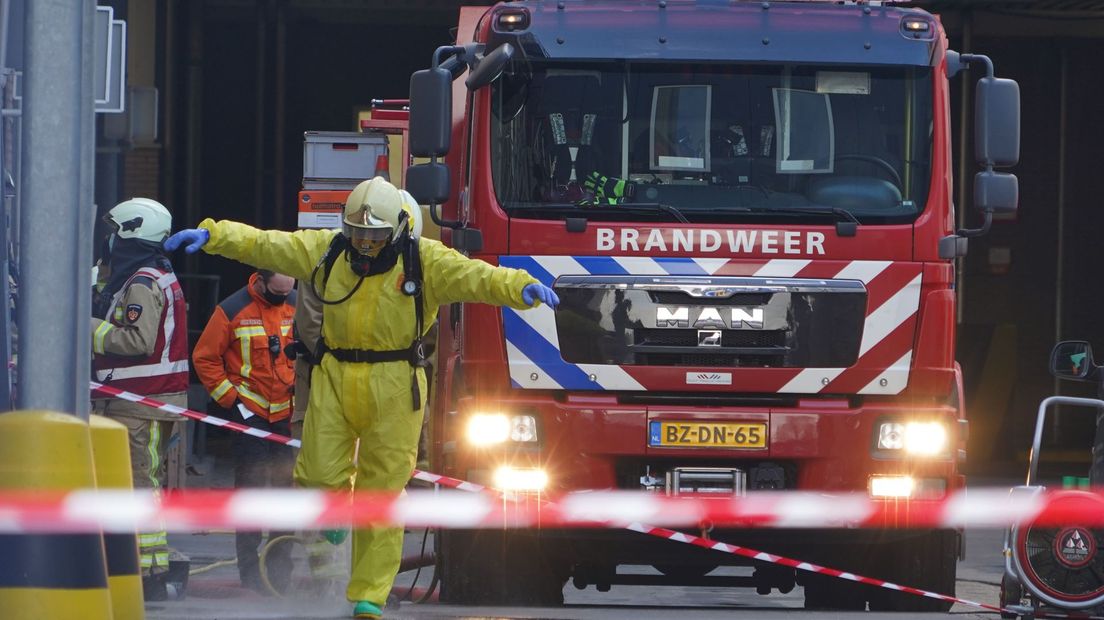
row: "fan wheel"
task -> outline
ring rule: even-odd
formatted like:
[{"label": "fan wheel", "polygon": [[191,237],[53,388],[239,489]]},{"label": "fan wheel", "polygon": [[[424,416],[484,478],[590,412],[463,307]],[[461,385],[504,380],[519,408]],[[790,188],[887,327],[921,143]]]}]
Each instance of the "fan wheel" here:
[{"label": "fan wheel", "polygon": [[1097,513],[1104,510],[1104,500],[1093,494],[1073,491],[1053,495],[1047,507],[1034,522],[1014,527],[1014,558],[1028,589],[1044,601],[1063,608],[1078,609],[1096,606],[1104,601],[1104,554],[1100,553],[1104,545],[1104,529],[1092,528],[1074,523],[1060,526],[1040,526],[1036,524],[1049,514],[1059,513],[1064,514]]}]

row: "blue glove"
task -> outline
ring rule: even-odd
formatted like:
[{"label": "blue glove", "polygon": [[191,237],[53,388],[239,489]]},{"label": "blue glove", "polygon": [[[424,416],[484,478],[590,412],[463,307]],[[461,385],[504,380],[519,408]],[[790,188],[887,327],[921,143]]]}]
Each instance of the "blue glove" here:
[{"label": "blue glove", "polygon": [[174,251],[183,244],[188,244],[185,248],[186,253],[194,253],[201,249],[208,241],[210,237],[210,233],[205,229],[185,229],[170,236],[163,244],[165,249],[170,252]]},{"label": "blue glove", "polygon": [[536,299],[555,309],[559,303],[559,299],[555,292],[550,288],[540,283],[533,283],[525,286],[522,291],[522,298],[525,303],[531,306],[535,304]]}]

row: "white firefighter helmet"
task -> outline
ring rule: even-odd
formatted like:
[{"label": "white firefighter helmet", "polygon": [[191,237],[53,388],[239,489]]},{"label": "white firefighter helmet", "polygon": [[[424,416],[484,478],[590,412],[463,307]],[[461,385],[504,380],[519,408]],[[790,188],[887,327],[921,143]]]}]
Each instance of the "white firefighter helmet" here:
[{"label": "white firefighter helmet", "polygon": [[390,240],[398,225],[403,207],[403,197],[395,186],[380,176],[359,183],[349,195],[345,203],[343,223],[343,232],[356,250],[362,254],[373,256]]},{"label": "white firefighter helmet", "polygon": [[114,233],[121,239],[137,239],[159,243],[169,236],[172,225],[172,217],[168,210],[158,201],[146,198],[132,198],[116,205],[105,215],[104,220],[112,225]]},{"label": "white firefighter helmet", "polygon": [[423,216],[421,207],[410,193],[405,190],[400,190],[403,200],[403,206],[410,215],[409,224],[410,234],[416,237],[420,237],[423,229]]}]

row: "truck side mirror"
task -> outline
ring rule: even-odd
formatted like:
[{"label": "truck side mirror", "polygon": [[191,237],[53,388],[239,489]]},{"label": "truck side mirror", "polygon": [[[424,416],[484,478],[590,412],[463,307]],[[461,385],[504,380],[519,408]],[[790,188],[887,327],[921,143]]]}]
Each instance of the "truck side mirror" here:
[{"label": "truck side mirror", "polygon": [[1013,213],[1018,209],[1018,179],[1015,175],[988,170],[980,172],[975,175],[973,190],[973,206],[976,210],[1000,214]]},{"label": "truck side mirror", "polygon": [[[436,205],[446,202],[449,198],[450,186],[449,170],[446,164],[435,162],[429,162],[408,167],[406,175],[406,188],[419,204]],[[431,214],[435,214],[435,210],[431,208]]]},{"label": "truck side mirror", "polygon": [[[979,228],[965,228],[957,230],[954,237],[974,237],[986,234],[990,229],[993,213],[1012,213],[1018,208],[1018,179],[1012,174],[994,172],[994,168],[1014,165],[1019,161],[1020,141],[1020,97],[1018,84],[1013,80],[994,77],[994,67],[991,59],[985,55],[965,54],[948,51],[945,58],[945,69],[949,78],[972,64],[984,64],[987,75],[978,80],[976,88],[975,115],[975,159],[984,170],[975,176],[973,207],[984,214],[984,221]],[[949,241],[941,245],[940,256],[948,258],[959,255],[960,246]]]},{"label": "truck side mirror", "polygon": [[1095,364],[1092,353],[1091,345],[1085,341],[1062,341],[1055,345],[1052,351],[1050,359],[1050,373],[1057,378],[1081,381],[1092,381],[1096,379],[1099,369]]},{"label": "truck side mirror", "polygon": [[452,74],[447,68],[438,67],[414,72],[410,81],[409,138],[409,152],[416,157],[439,157],[448,154],[451,142],[452,86]]},{"label": "truck side mirror", "polygon": [[975,113],[975,157],[979,165],[984,166],[1006,167],[1015,165],[1019,161],[1020,147],[1020,94],[1018,84],[1014,80],[991,77],[983,77],[977,81]]},{"label": "truck side mirror", "polygon": [[509,43],[503,43],[478,61],[465,80],[465,84],[469,90],[475,91],[495,81],[502,73],[507,63],[514,57],[514,47]]}]

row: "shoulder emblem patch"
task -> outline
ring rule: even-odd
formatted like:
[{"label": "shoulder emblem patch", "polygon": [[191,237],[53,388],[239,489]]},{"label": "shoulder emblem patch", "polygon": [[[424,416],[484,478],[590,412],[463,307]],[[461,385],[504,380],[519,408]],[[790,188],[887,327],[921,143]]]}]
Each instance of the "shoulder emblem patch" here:
[{"label": "shoulder emblem patch", "polygon": [[138,304],[129,304],[126,308],[126,319],[129,323],[133,323],[137,321],[141,315],[143,310],[142,306]]}]

